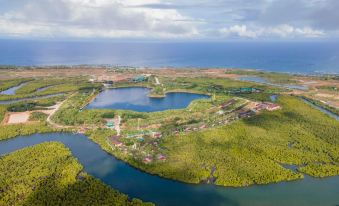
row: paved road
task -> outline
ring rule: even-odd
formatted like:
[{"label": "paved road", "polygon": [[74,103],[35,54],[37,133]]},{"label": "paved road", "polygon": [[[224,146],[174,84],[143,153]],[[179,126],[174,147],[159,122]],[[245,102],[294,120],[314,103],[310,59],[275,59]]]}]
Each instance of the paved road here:
[{"label": "paved road", "polygon": [[156,77],[155,76],[156,85],[160,85],[159,79]]},{"label": "paved road", "polygon": [[114,118],[114,127],[116,131],[118,136],[120,135],[120,126],[121,118],[118,114],[118,116]]}]

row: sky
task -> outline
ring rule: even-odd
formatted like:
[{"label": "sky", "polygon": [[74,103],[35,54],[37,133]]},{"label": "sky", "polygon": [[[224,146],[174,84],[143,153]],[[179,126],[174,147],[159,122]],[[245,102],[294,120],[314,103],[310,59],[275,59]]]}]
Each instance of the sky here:
[{"label": "sky", "polygon": [[339,39],[339,0],[184,0],[57,0],[0,0],[0,38],[66,39],[174,39],[179,40],[183,39],[204,40],[236,40],[240,39],[253,40],[286,40],[295,39],[299,40],[312,39]]}]

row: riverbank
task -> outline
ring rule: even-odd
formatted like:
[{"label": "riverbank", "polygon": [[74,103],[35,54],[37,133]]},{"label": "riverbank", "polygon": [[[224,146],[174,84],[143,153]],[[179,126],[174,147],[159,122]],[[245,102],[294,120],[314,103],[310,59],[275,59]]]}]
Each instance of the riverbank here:
[{"label": "riverbank", "polygon": [[[81,181],[85,172],[92,177],[100,179],[103,183],[124,193],[131,197],[136,197],[153,202],[157,205],[162,206],[182,205],[191,206],[209,205],[214,206],[220,205],[220,203],[227,204],[235,204],[243,206],[259,206],[264,204],[274,202],[275,205],[281,206],[298,204],[307,206],[330,205],[335,204],[338,200],[337,194],[338,192],[339,177],[324,178],[320,179],[306,176],[304,180],[290,182],[248,187],[246,188],[235,188],[217,187],[212,185],[202,184],[197,185],[185,184],[153,176],[135,169],[121,161],[117,161],[114,157],[104,151],[97,145],[82,135],[68,133],[57,133],[53,134],[37,134],[29,136],[18,137],[5,141],[0,141],[0,155],[10,153],[15,160],[17,156],[13,156],[10,152],[17,151],[16,153],[30,150],[35,155],[25,155],[25,159],[17,159],[24,162],[21,167],[31,162],[28,158],[36,158],[39,160],[44,158],[44,162],[39,161],[35,161],[36,167],[42,167],[46,163],[45,159],[65,158],[64,154],[60,155],[60,151],[67,151],[71,150],[72,156],[67,152],[67,162],[76,158],[79,162],[77,167],[72,167],[74,172],[63,174],[73,178],[77,177],[75,181]],[[94,193],[90,192],[86,197],[81,196],[75,199],[91,198],[96,199],[109,192],[108,190],[103,193]],[[72,175],[77,173],[74,168],[78,168],[79,164],[85,170],[79,175]],[[86,185],[78,186],[78,189],[82,192]],[[47,193],[52,197],[58,193]],[[49,144],[54,146],[50,149],[47,149]],[[43,152],[37,148],[44,148]],[[25,147],[36,145],[37,146],[27,148]],[[69,149],[64,149],[64,145]],[[110,200],[115,200],[116,196]],[[23,176],[19,178],[24,178],[27,176]],[[62,144],[54,142],[61,142]],[[8,173],[1,173],[5,175]]]},{"label": "riverbank", "polygon": [[205,92],[193,90],[183,89],[173,89],[171,90],[165,91],[164,94],[158,94],[152,93],[152,91],[147,95],[148,97],[155,98],[165,98],[167,94],[174,93],[183,93],[198,94],[207,95],[211,96],[211,94],[206,94]]},{"label": "riverbank", "polygon": [[[125,205],[146,205],[151,206],[151,203],[144,203],[140,200],[136,199],[132,199],[104,184],[100,181],[83,171],[83,167],[72,155],[70,150],[66,148],[63,144],[55,142],[47,142],[28,147],[6,154],[1,151],[0,166],[1,173],[0,176],[1,179],[6,179],[6,185],[1,184],[0,189],[2,192],[0,199],[0,204],[11,205],[25,204],[30,205],[80,205],[78,204],[86,205],[90,203],[93,205],[114,205],[118,204]],[[23,171],[31,170],[30,173],[18,176],[14,173],[18,170]],[[0,145],[4,143],[0,141]]]}]

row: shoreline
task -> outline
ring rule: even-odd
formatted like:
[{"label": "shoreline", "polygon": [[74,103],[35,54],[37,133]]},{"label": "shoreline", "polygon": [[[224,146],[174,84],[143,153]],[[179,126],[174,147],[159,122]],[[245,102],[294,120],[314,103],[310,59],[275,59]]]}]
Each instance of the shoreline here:
[{"label": "shoreline", "polygon": [[235,70],[252,71],[269,73],[286,74],[299,76],[320,77],[324,76],[331,75],[337,76],[339,73],[329,72],[321,72],[317,71],[307,72],[302,72],[280,71],[268,70],[260,68],[256,68],[234,67],[217,67],[213,66],[207,67],[201,67],[179,66],[130,66],[126,65],[106,64],[69,64],[65,65],[61,64],[49,64],[43,65],[45,64],[29,65],[15,65],[9,64],[11,65],[0,64],[0,71],[8,69],[10,70],[30,69],[91,69],[95,68],[100,69],[122,69],[149,70],[147,69],[156,70],[166,70],[170,69],[177,70],[207,70],[211,69],[224,70]]},{"label": "shoreline", "polygon": [[122,86],[108,87],[104,89],[111,89],[128,88],[146,88],[150,90],[148,95],[147,96],[151,98],[165,98],[167,93],[182,93],[199,94],[209,96],[211,96],[211,94],[193,90],[177,89],[165,91],[163,95],[153,94],[151,93],[154,88],[154,87],[138,85],[131,85],[129,86]]},{"label": "shoreline", "polygon": [[[305,177],[314,178],[312,179],[320,180],[324,179],[338,176],[339,175],[320,177],[312,176],[301,172],[297,172],[303,175],[301,178],[299,178],[288,180],[284,180],[280,181],[261,184],[259,184],[255,183],[246,185],[238,186],[225,186],[213,183],[205,183],[201,181],[196,183],[191,182],[187,182],[172,178],[167,177],[165,176],[150,172],[138,167],[123,159],[111,153],[104,148],[99,144],[91,139],[88,135],[81,133],[73,131],[69,131],[65,130],[67,131],[53,131],[41,132],[33,133],[25,135],[17,135],[6,139],[0,140],[0,144],[2,142],[9,141],[16,138],[30,136],[38,134],[68,134],[83,135],[90,141],[101,148],[104,152],[110,156],[111,156],[117,161],[127,165],[128,166],[138,171],[152,176],[161,178],[172,182],[194,186],[199,187],[197,186],[210,185],[216,187],[227,189],[245,189],[258,186],[265,186],[274,185],[293,182],[301,181],[305,180]],[[1,156],[6,155],[10,153],[12,152],[10,152],[0,155]],[[33,145],[40,144],[41,143],[37,143]],[[20,149],[23,149],[27,147],[24,147]],[[19,150],[14,150],[16,151],[11,151],[14,152]]]}]

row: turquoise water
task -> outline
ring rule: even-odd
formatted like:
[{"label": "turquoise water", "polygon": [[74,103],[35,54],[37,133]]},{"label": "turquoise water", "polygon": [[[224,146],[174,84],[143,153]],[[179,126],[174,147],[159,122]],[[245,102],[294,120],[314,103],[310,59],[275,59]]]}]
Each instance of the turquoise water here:
[{"label": "turquoise water", "polygon": [[176,92],[172,93],[167,93],[164,98],[151,98],[147,96],[151,89],[140,87],[128,87],[130,88],[125,88],[107,89],[98,94],[94,100],[87,105],[88,109],[96,108],[97,109],[112,109],[131,110],[141,112],[151,112],[167,110],[171,109],[175,109],[186,108],[193,100],[200,99],[205,99],[210,97],[202,94],[184,93],[180,93]]},{"label": "turquoise water", "polygon": [[72,153],[84,167],[85,171],[95,177],[98,178],[108,185],[132,197],[140,198],[146,201],[151,201],[161,206],[171,206],[175,205],[196,206],[263,206],[267,205],[282,206],[319,206],[325,205],[334,206],[339,204],[339,176],[321,179],[313,178],[306,176],[304,180],[259,186],[252,186],[244,188],[233,188],[202,184],[196,185],[182,183],[162,178],[145,173],[132,167],[117,159],[105,152],[96,144],[89,140],[86,136],[78,134],[62,133],[51,133],[49,134],[36,134],[28,136],[22,136],[7,140],[0,141],[0,155],[2,155],[29,146],[43,142],[50,141],[58,141],[63,143],[70,149]]}]

